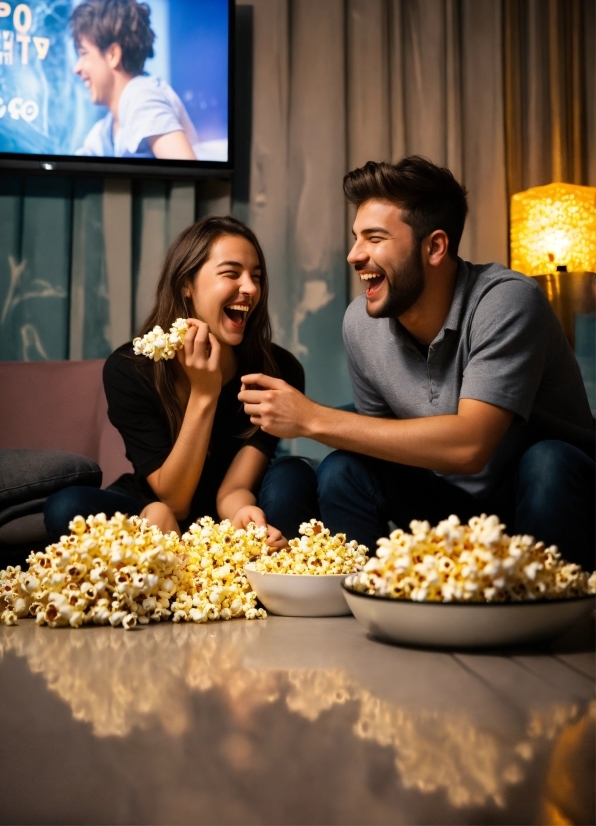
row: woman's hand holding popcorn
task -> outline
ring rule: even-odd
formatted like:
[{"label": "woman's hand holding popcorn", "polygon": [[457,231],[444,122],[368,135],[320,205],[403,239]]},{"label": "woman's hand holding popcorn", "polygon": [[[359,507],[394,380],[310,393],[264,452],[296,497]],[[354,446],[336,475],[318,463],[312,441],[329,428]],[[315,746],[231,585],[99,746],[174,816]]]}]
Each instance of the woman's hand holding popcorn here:
[{"label": "woman's hand holding popcorn", "polygon": [[220,365],[221,347],[215,336],[211,333],[207,324],[195,318],[179,319],[172,324],[168,333],[164,332],[161,327],[156,326],[142,337],[138,337],[133,340],[133,350],[136,355],[143,355],[155,361],[169,360],[177,356],[180,364],[190,383],[191,388],[200,394],[217,398],[221,389],[222,379]]},{"label": "woman's hand holding popcorn", "polygon": [[239,508],[231,519],[232,524],[236,528],[240,528],[247,529],[249,524],[253,523],[259,527],[267,527],[267,535],[266,542],[268,547],[275,549],[279,549],[287,547],[288,543],[286,539],[278,529],[268,524],[263,510],[253,505],[248,505]]},{"label": "woman's hand holding popcorn", "polygon": [[[280,438],[295,438],[308,435],[306,427],[312,418],[314,409],[317,405],[285,381],[259,373],[242,376],[242,387],[238,397],[244,405],[245,412],[249,415],[252,424],[257,425],[265,432]],[[259,389],[248,389],[257,385]]]},{"label": "woman's hand holding popcorn", "polygon": [[177,358],[190,383],[191,390],[201,395],[217,398],[221,390],[222,376],[220,364],[221,350],[220,343],[210,331],[206,323],[194,318],[187,319],[188,327],[184,337],[182,349],[177,350]]}]

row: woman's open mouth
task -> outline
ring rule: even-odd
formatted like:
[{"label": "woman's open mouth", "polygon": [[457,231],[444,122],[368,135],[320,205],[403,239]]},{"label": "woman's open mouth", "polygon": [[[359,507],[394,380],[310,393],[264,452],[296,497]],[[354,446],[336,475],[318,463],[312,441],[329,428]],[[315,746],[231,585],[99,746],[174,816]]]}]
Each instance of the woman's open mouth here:
[{"label": "woman's open mouth", "polygon": [[379,289],[385,279],[384,273],[363,271],[358,273],[361,280],[366,286],[366,297],[371,298]]},{"label": "woman's open mouth", "polygon": [[250,308],[249,304],[238,303],[224,306],[224,311],[226,315],[230,320],[235,328],[241,329],[245,324]]}]

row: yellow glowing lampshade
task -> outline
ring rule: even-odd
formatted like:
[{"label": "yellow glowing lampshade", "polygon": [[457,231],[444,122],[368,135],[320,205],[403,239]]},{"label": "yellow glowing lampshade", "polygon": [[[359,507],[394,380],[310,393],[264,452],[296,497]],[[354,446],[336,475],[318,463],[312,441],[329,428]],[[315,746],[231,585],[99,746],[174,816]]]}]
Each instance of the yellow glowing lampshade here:
[{"label": "yellow glowing lampshade", "polygon": [[527,275],[537,275],[555,272],[558,266],[566,266],[568,271],[596,271],[596,188],[562,183],[554,183],[534,188],[513,195],[511,203],[511,268]]}]

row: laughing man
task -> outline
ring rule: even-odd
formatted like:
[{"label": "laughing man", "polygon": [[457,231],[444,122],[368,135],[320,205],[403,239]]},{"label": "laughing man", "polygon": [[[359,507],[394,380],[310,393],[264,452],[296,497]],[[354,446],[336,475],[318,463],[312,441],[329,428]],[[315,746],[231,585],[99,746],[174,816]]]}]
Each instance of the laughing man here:
[{"label": "laughing man", "polygon": [[511,529],[557,545],[566,558],[594,568],[594,424],[578,365],[557,319],[536,281],[497,264],[474,265],[457,257],[467,211],[466,192],[449,171],[419,157],[409,157],[396,164],[370,162],[344,177],[344,192],[357,209],[349,258],[367,289],[350,304],[344,318],[343,335],[358,414],[320,406],[278,378],[247,374],[240,397],[253,423],[279,438],[307,437],[337,449],[324,460],[317,475],[321,517],[332,533],[340,531],[373,549],[377,538],[386,534],[389,520],[405,530],[412,519],[428,519],[432,524],[455,512],[463,521],[480,512],[497,513]]},{"label": "laughing man", "polygon": [[154,33],[150,26],[150,7],[132,0],[83,0],[73,11],[70,21],[78,57],[74,70],[87,87],[93,104],[107,106],[108,112],[91,129],[76,155],[189,160],[197,160],[199,148],[198,137],[193,124],[180,98],[167,83],[144,72],[145,61],[153,55]]}]

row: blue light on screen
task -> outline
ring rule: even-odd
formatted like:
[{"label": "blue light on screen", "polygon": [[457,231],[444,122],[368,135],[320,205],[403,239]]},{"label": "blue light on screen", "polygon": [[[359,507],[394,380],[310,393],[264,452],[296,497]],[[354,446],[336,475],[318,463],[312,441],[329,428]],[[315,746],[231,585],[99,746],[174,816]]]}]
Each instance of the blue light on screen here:
[{"label": "blue light on screen", "polygon": [[[77,57],[68,23],[70,15],[78,0],[30,0],[26,4],[8,0],[0,0],[0,152],[49,155],[72,155],[81,147],[92,127],[107,115],[106,108],[92,103],[87,88],[73,72]],[[146,0],[151,10],[151,27],[156,35],[153,58],[146,61],[144,72],[169,84],[180,98],[197,132],[202,160],[227,160],[228,124],[228,0]]]}]

